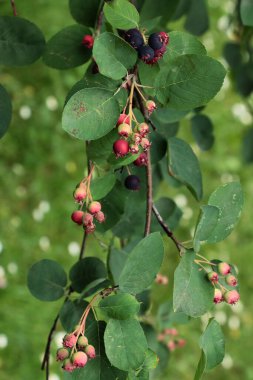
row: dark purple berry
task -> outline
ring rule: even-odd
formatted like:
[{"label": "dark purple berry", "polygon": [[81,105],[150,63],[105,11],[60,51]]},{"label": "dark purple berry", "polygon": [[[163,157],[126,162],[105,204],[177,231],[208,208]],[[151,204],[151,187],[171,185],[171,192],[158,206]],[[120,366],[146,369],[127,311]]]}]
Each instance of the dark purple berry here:
[{"label": "dark purple berry", "polygon": [[144,45],[139,48],[138,49],[138,55],[140,59],[147,63],[152,60],[153,60],[155,53],[153,49],[148,45]]},{"label": "dark purple berry", "polygon": [[130,190],[139,190],[140,188],[140,180],[138,176],[134,175],[130,175],[126,177],[125,182],[125,187]]},{"label": "dark purple berry", "polygon": [[162,48],[163,44],[163,42],[159,34],[160,33],[154,33],[149,36],[148,43],[151,48],[155,50],[158,50]]},{"label": "dark purple berry", "polygon": [[127,31],[126,31],[124,35],[124,39],[134,48],[137,49],[143,45],[144,44],[144,40],[142,35],[138,29],[131,29]]}]

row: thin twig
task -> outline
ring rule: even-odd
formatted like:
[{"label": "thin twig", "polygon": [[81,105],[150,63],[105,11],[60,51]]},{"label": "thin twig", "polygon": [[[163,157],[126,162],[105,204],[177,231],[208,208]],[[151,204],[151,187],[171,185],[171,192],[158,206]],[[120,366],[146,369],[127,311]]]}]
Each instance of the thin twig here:
[{"label": "thin twig", "polygon": [[151,225],[152,209],[153,202],[152,193],[152,170],[150,153],[150,149],[148,149],[147,154],[147,164],[146,169],[147,189],[147,194],[146,215],[146,219],[144,236],[148,236],[150,232]]},{"label": "thin twig", "polygon": [[17,16],[17,11],[16,7],[15,2],[14,0],[10,0],[10,1],[12,8],[14,17],[15,16]]},{"label": "thin twig", "polygon": [[181,252],[182,248],[184,248],[182,244],[177,240],[173,233],[170,229],[165,222],[154,204],[153,204],[152,208],[153,212],[157,219],[157,220],[167,235],[175,244],[179,252]]}]

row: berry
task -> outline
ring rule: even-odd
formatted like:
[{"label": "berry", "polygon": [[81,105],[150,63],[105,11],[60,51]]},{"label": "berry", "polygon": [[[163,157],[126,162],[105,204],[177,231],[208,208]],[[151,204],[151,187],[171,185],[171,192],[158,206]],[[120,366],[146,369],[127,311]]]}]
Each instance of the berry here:
[{"label": "berry", "polygon": [[124,123],[126,124],[130,124],[130,120],[129,116],[123,113],[122,115],[121,113],[117,122],[117,126],[119,126],[119,125]]},{"label": "berry", "polygon": [[88,340],[86,336],[80,336],[77,341],[77,345],[79,349],[84,349],[88,344]]},{"label": "berry", "polygon": [[93,224],[90,224],[84,227],[87,234],[93,233],[94,232],[96,228],[95,224],[91,223]]},{"label": "berry", "polygon": [[142,45],[138,50],[138,55],[140,59],[147,63],[148,63],[154,58],[155,54],[154,50],[149,46],[147,45]]},{"label": "berry", "polygon": [[218,282],[219,278],[218,274],[215,272],[213,271],[208,273],[208,277],[209,281],[210,281],[214,284]]},{"label": "berry", "polygon": [[90,359],[92,359],[96,357],[96,354],[95,349],[92,345],[88,345],[85,349],[85,352]]},{"label": "berry", "polygon": [[83,224],[84,226],[88,226],[92,224],[93,222],[93,215],[90,215],[92,214],[86,212],[85,214],[84,212],[83,220]]},{"label": "berry", "polygon": [[160,32],[159,34],[160,38],[164,45],[168,45],[169,41],[169,35],[165,32]]},{"label": "berry", "polygon": [[57,361],[62,361],[68,358],[69,356],[69,351],[65,348],[61,347],[63,348],[59,348],[57,351],[56,358]]},{"label": "berry", "polygon": [[162,48],[163,44],[163,41],[159,33],[153,33],[149,36],[148,43],[149,45],[152,49],[157,50],[161,48]]},{"label": "berry", "polygon": [[144,43],[144,41],[143,37],[141,33],[138,29],[131,29],[127,31],[126,31],[124,35],[125,40],[134,48],[137,49],[141,47]]},{"label": "berry", "polygon": [[147,166],[147,154],[145,153],[141,153],[139,157],[134,161],[134,165],[137,166]]},{"label": "berry", "polygon": [[141,145],[144,150],[147,150],[151,145],[150,141],[146,138],[143,138],[141,142]]},{"label": "berry", "polygon": [[92,48],[94,43],[94,39],[92,35],[85,35],[82,40],[82,45],[89,49],[91,49]]},{"label": "berry", "polygon": [[76,201],[76,202],[80,203],[81,202],[85,199],[87,194],[86,189],[87,188],[82,185],[80,186],[78,186],[75,191],[74,190],[73,196]]},{"label": "berry", "polygon": [[128,137],[132,132],[131,126],[130,125],[126,123],[123,123],[118,126],[118,134],[124,137]]},{"label": "berry", "polygon": [[97,213],[97,212],[101,211],[101,203],[96,201],[92,201],[94,202],[91,202],[88,208],[89,211],[93,214]]},{"label": "berry", "polygon": [[138,133],[134,133],[133,136],[134,143],[138,145],[139,144],[140,144],[142,140],[142,136]]},{"label": "berry", "polygon": [[101,211],[100,211],[96,213],[95,212],[94,216],[99,223],[103,223],[105,220],[105,216],[103,212]]},{"label": "berry", "polygon": [[162,58],[162,57],[166,51],[166,46],[162,46],[160,49],[156,50],[155,51],[155,58],[159,58],[158,59]]},{"label": "berry", "polygon": [[155,280],[156,283],[162,285],[167,285],[168,283],[168,277],[163,275],[159,273],[158,273]]},{"label": "berry", "polygon": [[75,346],[77,338],[76,337],[74,334],[66,334],[63,339],[63,346],[66,348],[73,348],[71,347]]},{"label": "berry", "polygon": [[178,339],[177,343],[178,347],[182,348],[183,347],[186,345],[186,340],[184,339]]},{"label": "berry", "polygon": [[170,351],[174,351],[176,348],[176,343],[172,340],[170,340],[167,345],[167,346]]},{"label": "berry", "polygon": [[138,128],[138,131],[142,137],[145,137],[149,132],[149,128],[148,124],[143,122],[144,123],[139,124],[137,130]]},{"label": "berry", "polygon": [[62,367],[65,371],[70,372],[72,372],[75,368],[76,370],[76,368],[75,364],[74,366],[70,359],[66,359],[64,362],[63,366]]},{"label": "berry", "polygon": [[156,108],[156,103],[154,101],[150,100],[149,99],[146,103],[146,107],[148,111],[148,112],[150,116],[153,112],[157,107]]},{"label": "berry", "polygon": [[170,335],[174,336],[178,335],[178,333],[177,329],[173,328],[168,328],[164,330],[164,334],[166,335]]},{"label": "berry", "polygon": [[122,157],[128,154],[129,150],[129,145],[127,141],[125,140],[120,139],[116,141],[115,141],[113,145],[113,149],[116,156],[117,157]]},{"label": "berry", "polygon": [[139,190],[140,188],[140,180],[138,176],[134,175],[130,175],[126,177],[125,182],[125,187],[130,190]]},{"label": "berry", "polygon": [[218,270],[221,275],[226,275],[230,273],[231,272],[231,268],[230,265],[225,262],[222,262],[218,264]]},{"label": "berry", "polygon": [[215,288],[214,297],[213,301],[215,304],[219,303],[223,301],[223,295],[220,289]]},{"label": "berry", "polygon": [[228,285],[231,286],[237,286],[238,282],[236,277],[230,274],[227,276],[226,276],[225,280]]},{"label": "berry", "polygon": [[78,211],[74,211],[71,216],[72,221],[78,224],[78,225],[82,225],[83,221],[84,212],[82,211],[76,210]]},{"label": "berry", "polygon": [[139,149],[138,145],[134,144],[130,144],[130,152],[134,154],[137,154],[139,151]]},{"label": "berry", "polygon": [[72,362],[75,367],[84,367],[86,364],[88,360],[87,354],[81,351],[77,351],[79,352],[75,352],[72,357]]},{"label": "berry", "polygon": [[240,298],[240,297],[239,293],[235,290],[230,290],[232,291],[227,291],[224,295],[224,297],[225,301],[229,304],[236,304]]}]

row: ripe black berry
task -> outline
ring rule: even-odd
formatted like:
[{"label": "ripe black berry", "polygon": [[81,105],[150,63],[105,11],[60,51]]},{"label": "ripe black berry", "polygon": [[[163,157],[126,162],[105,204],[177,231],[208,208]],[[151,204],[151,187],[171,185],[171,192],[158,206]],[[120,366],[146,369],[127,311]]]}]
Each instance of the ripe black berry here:
[{"label": "ripe black berry", "polygon": [[134,48],[137,49],[143,45],[144,44],[144,40],[142,35],[138,29],[131,29],[127,31],[126,31],[124,35],[125,40]]},{"label": "ripe black berry", "polygon": [[134,175],[130,175],[126,177],[125,182],[125,187],[130,190],[139,190],[140,188],[140,180],[138,176]]},{"label": "ripe black berry", "polygon": [[148,45],[144,45],[139,48],[138,49],[138,54],[140,59],[147,63],[153,59],[155,54],[154,50]]},{"label": "ripe black berry", "polygon": [[148,43],[151,48],[155,50],[158,50],[162,48],[163,44],[163,42],[159,34],[160,33],[154,33],[149,36]]}]

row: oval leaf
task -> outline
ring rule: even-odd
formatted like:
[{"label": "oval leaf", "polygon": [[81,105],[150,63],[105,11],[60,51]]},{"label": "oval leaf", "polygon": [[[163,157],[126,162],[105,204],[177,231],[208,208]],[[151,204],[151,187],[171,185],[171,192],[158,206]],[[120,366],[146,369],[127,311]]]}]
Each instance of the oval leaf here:
[{"label": "oval leaf", "polygon": [[33,296],[43,301],[54,301],[60,298],[64,295],[64,291],[67,284],[67,276],[65,272],[61,266],[56,262],[52,260],[43,259],[33,265],[30,269],[28,273],[28,287]]},{"label": "oval leaf", "polygon": [[252,0],[241,0],[240,7],[240,12],[242,21],[244,25],[249,26],[253,26],[253,5]]},{"label": "oval leaf", "polygon": [[96,178],[92,180],[90,189],[93,200],[98,200],[103,198],[111,191],[115,184],[116,180],[116,179],[115,175],[110,173],[111,174],[108,174],[103,177]]},{"label": "oval leaf", "polygon": [[97,17],[101,0],[69,0],[69,5],[70,11],[72,16],[77,22],[87,26],[93,27],[95,24]]},{"label": "oval leaf", "polygon": [[122,320],[132,318],[139,312],[140,306],[139,302],[134,297],[129,294],[120,294],[119,294],[108,297],[100,301],[99,306],[100,311],[102,311],[103,315],[110,318]]},{"label": "oval leaf", "polygon": [[214,139],[213,130],[213,125],[211,119],[205,115],[196,115],[191,119],[191,123],[192,133],[194,138],[200,149],[204,151],[208,150],[213,146],[215,138]]},{"label": "oval leaf", "polygon": [[221,328],[217,321],[211,319],[206,329],[202,335],[200,339],[200,346],[203,350],[205,354],[206,358],[206,369],[209,370],[215,367],[222,362],[225,354],[225,345],[224,336]]},{"label": "oval leaf", "polygon": [[79,321],[85,309],[88,305],[89,304],[85,301],[81,300],[77,300],[73,302],[71,300],[67,300],[63,305],[60,311],[59,316],[62,325],[64,329],[68,332],[72,332],[75,328]]},{"label": "oval leaf", "polygon": [[104,8],[104,13],[105,17],[110,24],[115,28],[121,29],[125,30],[138,27],[139,19],[139,14],[137,10],[133,4],[126,0],[114,0],[109,3],[105,3]]},{"label": "oval leaf", "polygon": [[196,229],[194,239],[194,248],[195,252],[199,252],[200,248],[200,244],[201,242],[205,242],[209,237],[216,226],[218,221],[219,214],[219,210],[218,208],[214,206],[207,205],[201,207],[201,216]]},{"label": "oval leaf", "polygon": [[8,128],[11,121],[12,111],[12,105],[11,100],[9,95],[3,86],[0,85],[0,116],[1,114],[0,123],[0,138],[2,138],[6,132]]}]

